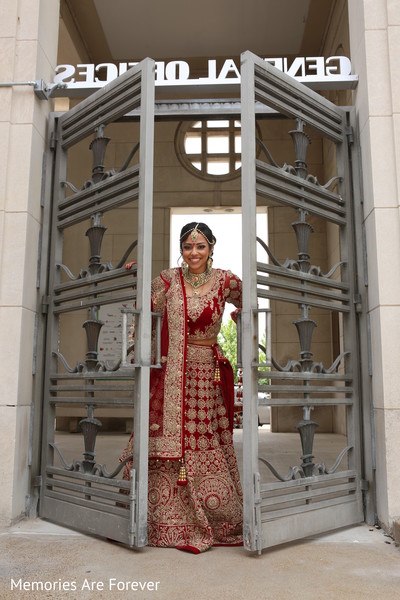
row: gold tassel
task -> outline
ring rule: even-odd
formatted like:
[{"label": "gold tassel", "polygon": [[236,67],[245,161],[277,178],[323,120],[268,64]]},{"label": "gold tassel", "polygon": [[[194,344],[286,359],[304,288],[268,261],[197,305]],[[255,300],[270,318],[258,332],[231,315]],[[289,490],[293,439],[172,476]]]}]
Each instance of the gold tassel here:
[{"label": "gold tassel", "polygon": [[216,362],[214,377],[214,385],[221,383],[221,377],[220,370],[218,362]]},{"label": "gold tassel", "polygon": [[181,459],[181,463],[179,471],[179,477],[178,475],[177,485],[180,486],[185,486],[188,484],[186,468],[185,464],[184,459]]}]

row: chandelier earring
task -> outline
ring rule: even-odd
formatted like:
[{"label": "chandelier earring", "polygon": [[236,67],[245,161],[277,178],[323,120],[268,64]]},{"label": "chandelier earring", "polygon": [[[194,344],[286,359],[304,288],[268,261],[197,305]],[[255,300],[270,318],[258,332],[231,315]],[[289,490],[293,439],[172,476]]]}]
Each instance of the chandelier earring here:
[{"label": "chandelier earring", "polygon": [[208,273],[211,272],[213,263],[213,249],[212,247],[207,261],[207,269],[206,269]]},{"label": "chandelier earring", "polygon": [[183,273],[188,273],[189,267],[188,269],[188,265],[183,259],[181,263],[181,268]]}]

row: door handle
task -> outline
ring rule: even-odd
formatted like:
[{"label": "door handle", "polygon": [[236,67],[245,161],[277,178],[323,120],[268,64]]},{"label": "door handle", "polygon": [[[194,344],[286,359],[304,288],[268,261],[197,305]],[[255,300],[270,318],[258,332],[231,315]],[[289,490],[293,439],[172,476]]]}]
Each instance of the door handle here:
[{"label": "door handle", "polygon": [[155,319],[155,364],[151,366],[154,368],[161,368],[161,331],[162,313],[158,313],[152,312],[151,314]]}]

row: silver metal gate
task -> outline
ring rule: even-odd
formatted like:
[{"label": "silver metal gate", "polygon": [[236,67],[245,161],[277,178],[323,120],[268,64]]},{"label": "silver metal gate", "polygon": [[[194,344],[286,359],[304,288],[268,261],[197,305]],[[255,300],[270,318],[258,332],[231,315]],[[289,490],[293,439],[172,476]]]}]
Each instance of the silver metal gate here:
[{"label": "silver metal gate", "polygon": [[[361,475],[362,443],[360,417],[361,392],[358,317],[361,302],[357,286],[357,275],[352,181],[349,160],[350,113],[296,82],[250,52],[242,54],[241,88],[242,138],[243,281],[244,293],[241,323],[243,383],[244,545],[249,550],[255,550],[364,521],[362,488],[367,486]],[[303,417],[296,425],[300,438],[302,463],[282,473],[270,457],[263,455],[259,449],[259,432],[257,417],[259,392],[266,394],[268,404],[277,411],[287,407],[301,407]],[[256,207],[263,203],[269,206],[292,207],[294,217],[293,228],[298,250],[297,256],[278,260],[264,240],[258,240],[265,257],[257,262]],[[259,160],[256,154],[255,102],[268,107],[287,118],[288,129],[294,145],[295,165],[279,166],[263,143]],[[267,321],[274,329],[275,309],[283,304],[298,314],[292,325],[297,336],[300,352],[281,364],[274,356],[275,344],[266,344],[266,361],[260,364],[259,353],[260,334],[258,324],[260,313],[266,312],[271,316]],[[314,407],[343,407],[347,439],[333,464],[328,465],[314,460],[314,433],[318,424],[310,418]],[[309,220],[314,217],[335,226],[341,256],[325,275],[319,266],[312,264],[309,249],[312,227]],[[307,172],[307,149],[309,141],[307,130],[319,133],[336,155],[337,172],[327,184],[321,185],[315,177]],[[338,352],[330,364],[324,364],[311,352],[313,332],[317,324],[311,317],[312,311],[323,311],[337,322],[339,333]],[[260,299],[268,299],[271,308],[259,308]],[[266,377],[267,368],[267,381],[259,385],[259,380]],[[270,477],[262,477],[267,471]]]},{"label": "silver metal gate", "polygon": [[[42,482],[40,498],[40,516],[70,527],[121,541],[132,546],[145,546],[147,541],[148,412],[152,319],[150,297],[151,270],[154,119],[154,62],[147,59],[57,119],[52,142],[55,157],[53,178],[51,238],[48,297],[45,302],[47,309],[47,326],[42,463]],[[133,464],[130,482],[121,478],[125,462],[108,465],[96,463],[96,435],[102,424],[97,415],[103,407],[124,408],[132,413],[135,438]],[[138,223],[131,223],[132,236],[136,226],[138,234],[116,266],[101,260],[105,228],[102,217],[129,204],[135,207]],[[106,148],[110,139],[105,136],[105,128],[136,108],[140,111],[139,137],[119,171],[104,169]],[[126,337],[119,332],[118,341],[122,348],[121,360],[112,361],[102,360],[98,346],[100,332],[108,327],[101,319],[101,310],[111,306],[121,308],[121,332],[125,330],[126,314],[134,312],[134,358],[127,357]],[[86,411],[80,422],[82,455],[67,459],[57,444],[55,434],[56,410],[64,406],[74,406]],[[69,152],[79,144],[86,144],[94,154],[92,174],[80,189],[68,181]],[[88,237],[89,260],[75,254],[75,263],[79,265],[78,273],[63,262],[63,242],[65,237],[73,241],[71,230]],[[66,357],[63,341],[72,322],[82,321],[84,345],[77,339],[71,344]],[[125,262],[136,247],[135,264],[130,271],[125,269]],[[89,222],[88,230],[84,231],[85,222]]]}]

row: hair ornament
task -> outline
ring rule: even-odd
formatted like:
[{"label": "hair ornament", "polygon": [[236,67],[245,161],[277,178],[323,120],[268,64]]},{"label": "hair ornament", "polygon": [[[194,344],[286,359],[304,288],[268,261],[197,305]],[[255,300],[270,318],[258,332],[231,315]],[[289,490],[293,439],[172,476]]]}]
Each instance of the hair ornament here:
[{"label": "hair ornament", "polygon": [[191,231],[190,236],[193,242],[195,242],[198,236],[198,229],[199,223],[197,223],[194,229]]},{"label": "hair ornament", "polygon": [[198,228],[200,224],[201,223],[197,223],[194,228],[190,229],[190,230],[185,232],[180,238],[180,240],[181,244],[183,240],[190,236],[191,240],[195,242],[197,238],[199,233],[201,233],[207,241],[210,246],[214,246],[215,240],[210,240],[204,232],[199,229]]}]

